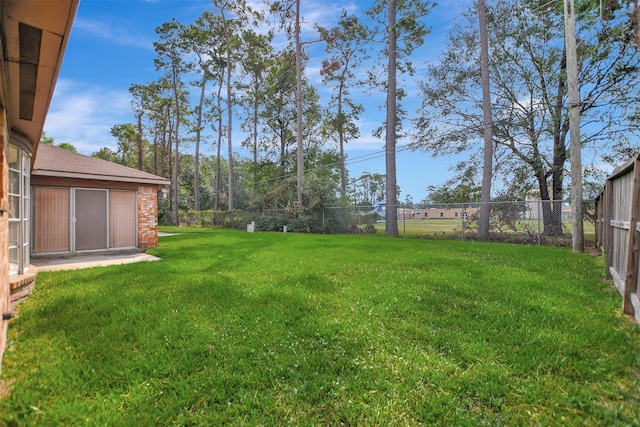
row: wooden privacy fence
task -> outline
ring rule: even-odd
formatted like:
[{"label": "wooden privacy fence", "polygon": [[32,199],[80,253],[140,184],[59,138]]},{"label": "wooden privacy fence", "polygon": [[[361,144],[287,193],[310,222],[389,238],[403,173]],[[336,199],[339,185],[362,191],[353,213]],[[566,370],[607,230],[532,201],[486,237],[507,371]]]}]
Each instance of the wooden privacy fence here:
[{"label": "wooden privacy fence", "polygon": [[623,312],[633,316],[640,323],[639,273],[640,243],[640,152],[633,158],[623,165],[615,169],[607,179],[603,190],[596,200],[596,245],[606,253],[606,277],[612,279],[623,297]]}]

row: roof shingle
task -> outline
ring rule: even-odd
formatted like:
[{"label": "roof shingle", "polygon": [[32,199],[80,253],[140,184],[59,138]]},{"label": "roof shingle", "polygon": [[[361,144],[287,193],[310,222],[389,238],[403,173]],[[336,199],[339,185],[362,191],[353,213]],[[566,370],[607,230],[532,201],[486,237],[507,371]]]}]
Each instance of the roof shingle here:
[{"label": "roof shingle", "polygon": [[95,179],[100,180],[151,184],[158,185],[170,185],[170,180],[155,175],[93,157],[87,156],[54,146],[39,144],[32,173],[37,176],[50,176],[70,178]]}]

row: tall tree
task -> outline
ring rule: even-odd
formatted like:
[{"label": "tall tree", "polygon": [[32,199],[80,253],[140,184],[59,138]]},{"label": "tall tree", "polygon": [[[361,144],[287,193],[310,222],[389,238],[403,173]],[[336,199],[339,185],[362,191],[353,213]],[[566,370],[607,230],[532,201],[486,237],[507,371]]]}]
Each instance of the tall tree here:
[{"label": "tall tree", "polygon": [[357,193],[360,199],[355,202],[359,205],[363,205],[372,206],[385,200],[386,194],[386,179],[385,175],[377,173],[371,173],[365,171],[354,181],[354,185],[357,186]]},{"label": "tall tree", "polygon": [[303,58],[301,32],[300,0],[274,0],[269,3],[271,13],[280,15],[280,29],[285,31],[289,40],[293,54],[295,75],[295,109],[296,113],[295,120],[296,161],[297,177],[297,203],[299,211],[303,209],[304,162],[303,123],[303,73]]},{"label": "tall tree", "polygon": [[[265,125],[265,136],[269,141],[271,147],[275,147],[277,160],[279,164],[282,179],[294,169],[289,165],[289,148],[295,144],[295,130],[296,106],[294,97],[296,84],[295,75],[292,71],[295,66],[295,59],[292,51],[288,50],[278,53],[275,59],[270,65],[267,71],[265,85],[265,107],[260,115]],[[268,138],[270,133],[272,137]]]},{"label": "tall tree", "polygon": [[199,99],[194,111],[195,117],[195,133],[193,167],[193,210],[200,211],[200,149],[202,134],[204,109],[204,104],[207,85],[211,77],[211,60],[208,55],[209,51],[208,47],[214,38],[215,34],[211,26],[211,20],[207,19],[208,12],[204,12],[194,23],[186,27],[183,36],[186,51],[194,54],[194,61],[189,67],[199,75],[199,80],[193,85],[197,85],[199,89]]},{"label": "tall tree", "polygon": [[242,48],[241,63],[242,69],[248,81],[241,86],[244,91],[241,100],[246,112],[246,118],[242,125],[244,130],[248,133],[247,139],[242,144],[251,150],[253,163],[251,168],[253,178],[251,187],[252,192],[256,192],[258,172],[259,138],[259,123],[260,113],[265,107],[265,92],[264,84],[268,67],[273,60],[273,49],[271,45],[274,33],[260,34],[251,29],[245,29],[242,34]]},{"label": "tall tree", "polygon": [[198,103],[195,109],[195,122],[194,176],[194,210],[200,210],[200,149],[203,130],[204,126],[203,121],[209,116],[204,112],[207,84],[212,80],[219,80],[217,76],[226,74],[223,70],[226,65],[226,54],[227,48],[224,17],[214,15],[211,11],[205,11],[195,22],[186,29],[185,36],[188,51],[195,55],[192,67],[199,76],[198,81],[193,83],[199,87],[200,94]]},{"label": "tall tree", "polygon": [[232,44],[231,40],[232,36],[232,30],[230,27],[236,25],[225,16],[226,9],[231,7],[230,1],[224,0],[216,4],[220,9],[223,23],[227,70],[226,71],[226,84],[227,94],[226,99],[227,109],[227,143],[228,155],[227,159],[228,163],[228,207],[230,212],[230,221],[233,225],[234,197],[234,177],[233,168],[234,164],[233,159],[232,128],[233,118],[233,102],[232,97],[233,91],[231,82],[234,62],[232,60]]},{"label": "tall tree", "polygon": [[388,77],[386,99],[386,136],[385,141],[386,191],[386,234],[396,236],[398,235],[397,214],[397,198],[395,193],[396,179],[396,146],[397,130],[396,126],[397,116],[397,82],[396,78],[397,74],[397,61],[396,0],[388,0],[388,60],[387,75]]},{"label": "tall tree", "polygon": [[330,29],[318,28],[322,38],[326,43],[325,50],[329,57],[323,60],[320,73],[323,77],[323,84],[333,86],[334,92],[329,102],[334,109],[329,115],[327,126],[329,135],[337,137],[340,157],[341,190],[342,198],[346,197],[347,183],[347,173],[345,161],[345,145],[348,141],[359,137],[360,133],[356,123],[363,110],[363,105],[350,97],[350,89],[355,83],[356,71],[366,57],[366,52],[368,33],[366,26],[359,22],[358,17],[348,14],[344,9],[336,27]]},{"label": "tall tree", "polygon": [[133,166],[130,157],[137,139],[137,132],[135,126],[132,124],[128,123],[126,124],[114,125],[111,129],[111,134],[117,141],[118,152],[121,156],[120,160],[120,164],[127,166]]},{"label": "tall tree", "polygon": [[232,74],[234,70],[234,66],[238,60],[238,47],[240,40],[238,36],[241,32],[242,26],[255,26],[261,17],[260,13],[256,12],[248,6],[245,0],[212,0],[212,3],[219,13],[222,20],[223,33],[226,56],[226,79],[227,129],[228,167],[228,195],[230,215],[230,221],[233,225],[234,216],[233,212],[235,208],[234,203],[234,199],[233,142],[232,138],[233,132],[233,99],[234,95],[232,81]]},{"label": "tall tree", "polygon": [[371,8],[367,12],[370,18],[377,23],[376,33],[382,37],[382,48],[379,57],[384,73],[374,68],[368,72],[370,85],[375,88],[383,89],[386,95],[385,149],[386,167],[387,197],[386,234],[398,236],[397,213],[396,172],[396,147],[397,139],[402,129],[402,120],[405,114],[399,103],[406,94],[405,90],[397,84],[398,71],[402,74],[413,75],[414,71],[410,58],[413,51],[424,43],[424,38],[430,31],[422,20],[434,6],[433,2],[421,0],[376,0]]},{"label": "tall tree", "polygon": [[169,178],[173,183],[173,171],[171,167],[171,144],[172,140],[169,135],[172,134],[170,117],[173,103],[171,92],[171,86],[165,75],[156,81],[147,84],[148,90],[144,91],[149,95],[147,106],[147,115],[149,122],[148,128],[150,129],[153,146],[152,161],[153,165],[152,170],[154,174]]},{"label": "tall tree", "polygon": [[134,115],[136,119],[136,139],[137,161],[137,166],[138,170],[143,170],[144,155],[145,157],[143,138],[144,134],[143,123],[143,117],[148,112],[150,100],[153,96],[151,85],[134,84],[130,86],[129,91],[132,95],[132,99],[131,103]]},{"label": "tall tree", "polygon": [[179,151],[180,137],[179,128],[182,117],[182,111],[184,106],[181,103],[181,92],[183,88],[182,75],[187,69],[183,60],[185,52],[182,38],[184,33],[184,25],[173,19],[171,22],[165,23],[155,29],[161,40],[154,43],[154,47],[158,56],[157,56],[154,61],[157,70],[165,70],[172,88],[174,105],[173,106],[173,131],[172,136],[175,144],[174,153],[174,165],[172,189],[173,193],[171,211],[171,220],[175,225],[179,225],[178,209],[179,201],[178,191],[179,163]]},{"label": "tall tree", "polygon": [[[523,0],[512,1],[498,0],[487,11],[492,28],[488,33],[492,52],[490,67],[491,85],[494,96],[494,140],[496,156],[502,159],[502,164],[497,166],[505,173],[527,169],[529,178],[535,181],[540,197],[543,201],[544,231],[548,236],[562,233],[562,206],[568,130],[566,64],[563,36],[556,31],[562,24],[562,15],[547,4],[531,8],[533,1]],[[448,45],[440,63],[430,66],[427,73],[429,79],[422,82],[423,114],[416,122],[415,146],[437,155],[465,152],[474,153],[484,129],[479,72],[476,65],[478,57],[477,27],[474,10],[469,10],[466,23],[456,25],[450,35]],[[630,47],[618,39],[621,28],[601,21],[593,14],[581,18],[579,27],[580,89],[583,95],[580,110],[588,129],[582,141],[606,150],[606,145],[598,143],[618,130],[628,104],[638,91],[637,83],[640,58],[631,51]]]}]

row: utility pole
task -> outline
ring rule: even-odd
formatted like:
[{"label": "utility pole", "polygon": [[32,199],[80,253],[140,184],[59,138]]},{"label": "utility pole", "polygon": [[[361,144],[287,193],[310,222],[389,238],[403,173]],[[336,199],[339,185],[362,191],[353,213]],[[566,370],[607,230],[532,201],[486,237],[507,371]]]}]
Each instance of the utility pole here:
[{"label": "utility pole", "polygon": [[490,204],[492,173],[493,141],[492,111],[491,106],[488,52],[488,42],[486,8],[485,0],[478,0],[478,8],[480,39],[480,59],[482,88],[484,123],[484,155],[483,174],[481,192],[481,201],[478,234],[479,239],[484,240],[488,240],[489,236],[490,212]]},{"label": "utility pole", "polygon": [[300,34],[300,0],[296,0],[296,17],[295,26],[296,48],[295,54],[296,70],[296,100],[297,116],[296,120],[297,152],[297,192],[298,210],[303,211],[303,195],[304,173],[303,138],[303,129],[302,118],[303,114],[302,101],[302,56]]},{"label": "utility pole", "polygon": [[386,135],[385,142],[386,174],[386,218],[385,231],[387,235],[398,236],[397,211],[396,158],[396,130],[397,108],[397,84],[396,80],[397,68],[396,7],[396,0],[388,0],[388,78],[386,104]]},{"label": "utility pole", "polygon": [[581,146],[580,135],[580,100],[577,75],[577,54],[575,32],[575,15],[574,0],[564,0],[565,40],[567,67],[568,99],[570,136],[571,191],[572,229],[572,246],[573,252],[582,253],[584,248],[583,211]]}]

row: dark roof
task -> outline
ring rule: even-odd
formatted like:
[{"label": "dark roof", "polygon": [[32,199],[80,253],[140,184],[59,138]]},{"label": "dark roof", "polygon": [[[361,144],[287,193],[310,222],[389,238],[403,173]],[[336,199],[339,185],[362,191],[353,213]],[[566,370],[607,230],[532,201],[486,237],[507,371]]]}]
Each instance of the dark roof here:
[{"label": "dark roof", "polygon": [[138,183],[143,183],[155,185],[170,185],[170,180],[155,175],[100,159],[79,154],[66,149],[48,145],[39,144],[32,172],[33,176],[41,176],[73,178]]}]

